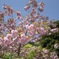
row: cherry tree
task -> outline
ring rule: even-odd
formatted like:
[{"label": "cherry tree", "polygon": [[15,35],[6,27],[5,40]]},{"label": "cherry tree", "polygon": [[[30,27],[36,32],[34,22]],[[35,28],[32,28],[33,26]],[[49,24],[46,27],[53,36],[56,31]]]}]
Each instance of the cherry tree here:
[{"label": "cherry tree", "polygon": [[[23,17],[21,13],[21,12],[15,10],[9,6],[4,4],[2,7],[3,7],[4,11],[5,12],[1,12],[0,10],[0,51],[4,50],[9,51],[19,52],[18,53],[19,56],[20,52],[21,45],[24,45],[31,41],[31,42],[35,42],[39,40],[40,40],[41,36],[47,34],[50,29],[51,28],[47,25],[49,24],[48,17],[44,16],[41,16],[40,13],[44,11],[44,6],[45,4],[43,2],[37,3],[36,0],[29,0],[29,1],[25,7],[24,6],[24,10],[28,12],[28,14],[27,15]],[[15,20],[13,17],[8,19],[7,22],[5,22],[4,17],[7,16],[13,16],[13,12],[14,13],[18,16],[15,17]],[[21,20],[18,25],[19,26],[16,26],[16,22],[17,20]]]}]

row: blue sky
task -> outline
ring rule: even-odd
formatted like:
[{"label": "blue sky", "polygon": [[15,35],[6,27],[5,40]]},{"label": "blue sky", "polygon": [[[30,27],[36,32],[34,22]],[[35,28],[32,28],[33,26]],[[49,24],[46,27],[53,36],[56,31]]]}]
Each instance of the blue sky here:
[{"label": "blue sky", "polygon": [[[50,20],[51,19],[54,19],[59,20],[59,0],[37,0],[37,2],[43,1],[45,4],[44,12],[40,13],[41,15],[48,16]],[[24,7],[28,1],[29,0],[0,0],[0,10],[3,11],[2,6],[4,4],[10,5],[12,8],[21,12],[24,17],[27,13],[28,12],[24,11]]]}]

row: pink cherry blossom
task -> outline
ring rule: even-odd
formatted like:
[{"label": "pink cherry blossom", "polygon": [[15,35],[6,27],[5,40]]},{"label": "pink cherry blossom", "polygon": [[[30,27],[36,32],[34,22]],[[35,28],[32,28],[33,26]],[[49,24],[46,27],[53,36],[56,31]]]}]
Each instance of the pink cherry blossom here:
[{"label": "pink cherry blossom", "polygon": [[12,34],[7,34],[7,36],[5,36],[9,39],[10,39],[12,38]]},{"label": "pink cherry blossom", "polygon": [[54,28],[54,29],[49,30],[54,33],[58,32],[58,28]]},{"label": "pink cherry blossom", "polygon": [[7,5],[4,4],[2,7],[3,9],[7,9]]},{"label": "pink cherry blossom", "polygon": [[23,44],[29,41],[28,40],[28,39],[26,35],[25,34],[21,34],[21,39],[20,39]]},{"label": "pink cherry blossom", "polygon": [[26,20],[30,19],[30,17],[28,16],[26,16]]},{"label": "pink cherry blossom", "polygon": [[39,5],[43,7],[44,7],[44,3],[42,2],[40,2]]},{"label": "pink cherry blossom", "polygon": [[28,5],[23,8],[26,10],[27,10],[31,7]]},{"label": "pink cherry blossom", "polygon": [[37,8],[38,4],[37,6],[37,3],[33,3],[33,8]]},{"label": "pink cherry blossom", "polygon": [[41,12],[43,12],[43,7],[39,7],[38,10]]},{"label": "pink cherry blossom", "polygon": [[4,37],[4,42],[5,46],[7,46],[11,43],[11,39],[10,41],[7,37]]},{"label": "pink cherry blossom", "polygon": [[32,36],[34,35],[35,30],[36,30],[34,25],[32,24],[30,25],[28,25],[26,26],[29,34]]},{"label": "pink cherry blossom", "polygon": [[20,19],[21,17],[21,13],[17,11],[16,14],[17,14],[17,18]]},{"label": "pink cherry blossom", "polygon": [[33,7],[31,13],[34,14],[36,13],[35,9]]},{"label": "pink cherry blossom", "polygon": [[18,35],[18,31],[16,30],[12,30],[11,33],[13,37],[19,36]]},{"label": "pink cherry blossom", "polygon": [[13,9],[12,8],[8,8],[8,15],[11,16],[9,15],[13,14]]},{"label": "pink cherry blossom", "polygon": [[39,16],[37,13],[34,17],[34,18],[38,18]]},{"label": "pink cherry blossom", "polygon": [[12,14],[13,14],[13,9],[9,6],[4,4],[3,6],[2,6],[5,11],[6,14],[6,11],[9,16]]},{"label": "pink cherry blossom", "polygon": [[42,35],[48,34],[47,33],[48,31],[41,27],[37,28],[38,32]]},{"label": "pink cherry blossom", "polygon": [[31,0],[29,0],[29,3],[32,4],[34,2]]}]

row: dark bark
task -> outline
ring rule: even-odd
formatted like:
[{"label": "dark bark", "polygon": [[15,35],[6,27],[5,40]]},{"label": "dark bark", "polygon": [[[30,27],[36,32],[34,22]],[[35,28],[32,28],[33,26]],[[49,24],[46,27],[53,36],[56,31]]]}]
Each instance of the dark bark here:
[{"label": "dark bark", "polygon": [[19,42],[18,52],[18,56],[19,56],[21,49],[21,44]]}]

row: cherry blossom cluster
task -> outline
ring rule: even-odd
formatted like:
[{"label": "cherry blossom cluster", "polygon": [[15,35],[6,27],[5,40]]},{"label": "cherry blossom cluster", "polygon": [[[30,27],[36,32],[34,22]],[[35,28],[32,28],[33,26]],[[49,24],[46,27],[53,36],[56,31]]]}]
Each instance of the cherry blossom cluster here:
[{"label": "cherry blossom cluster", "polygon": [[[0,44],[1,50],[3,50],[7,48],[7,50],[11,50],[12,49],[17,50],[17,49],[19,45],[19,42],[21,44],[25,44],[31,41],[34,42],[38,41],[39,39],[40,41],[41,36],[47,34],[48,34],[48,32],[50,29],[51,28],[47,25],[49,24],[48,17],[42,16],[38,13],[43,12],[44,7],[44,3],[42,2],[39,3],[39,4],[35,1],[37,0],[29,0],[28,4],[23,8],[27,11],[28,9],[30,11],[29,14],[27,14],[24,18],[21,14],[21,12],[15,10],[9,6],[4,4],[3,7],[4,11],[3,14],[0,10],[0,35],[1,33],[0,38]],[[7,21],[7,22],[3,20],[5,16],[9,15],[7,16],[10,16],[14,14],[12,13],[16,13],[17,17],[16,15],[15,19],[13,18],[9,18]],[[16,26],[16,22],[18,19],[21,20],[18,24],[18,26]],[[52,29],[51,32],[57,32],[57,29]],[[39,12],[37,12],[38,9]]]}]

